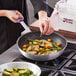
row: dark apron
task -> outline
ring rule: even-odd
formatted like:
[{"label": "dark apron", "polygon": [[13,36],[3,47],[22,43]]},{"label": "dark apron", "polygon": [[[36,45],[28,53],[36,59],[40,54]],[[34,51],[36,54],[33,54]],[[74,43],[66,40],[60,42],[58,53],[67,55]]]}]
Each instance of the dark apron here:
[{"label": "dark apron", "polygon": [[[4,17],[0,17],[0,53],[1,53],[7,49],[11,46],[16,43],[16,41],[21,34],[22,31],[24,30],[22,26],[18,23],[14,23],[7,18]],[[0,10],[17,10],[21,12],[23,14],[25,22],[27,23],[26,10],[26,0],[0,0]]]}]

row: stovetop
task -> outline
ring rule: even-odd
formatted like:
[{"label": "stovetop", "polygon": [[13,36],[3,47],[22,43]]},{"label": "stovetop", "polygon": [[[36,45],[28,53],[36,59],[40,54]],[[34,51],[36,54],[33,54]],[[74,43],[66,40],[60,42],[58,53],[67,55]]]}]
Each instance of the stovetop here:
[{"label": "stovetop", "polygon": [[58,71],[54,76],[76,76],[76,53],[63,67],[59,70]]},{"label": "stovetop", "polygon": [[68,45],[64,52],[61,56],[56,59],[48,61],[36,61],[30,60],[21,55],[22,56],[20,56],[14,60],[14,62],[17,61],[24,61],[33,63],[37,65],[41,68],[42,71],[41,76],[76,76],[76,44],[74,44],[68,43]]}]

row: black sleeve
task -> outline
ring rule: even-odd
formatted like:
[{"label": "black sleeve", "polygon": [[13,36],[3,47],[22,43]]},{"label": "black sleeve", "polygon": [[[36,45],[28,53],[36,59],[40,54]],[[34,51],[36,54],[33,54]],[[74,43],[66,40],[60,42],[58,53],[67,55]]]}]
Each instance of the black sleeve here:
[{"label": "black sleeve", "polygon": [[34,15],[37,19],[38,17],[38,11],[43,10],[47,12],[48,13],[48,17],[52,15],[51,14],[53,10],[54,9],[50,7],[47,3],[48,0],[30,0],[33,6],[34,10]]}]

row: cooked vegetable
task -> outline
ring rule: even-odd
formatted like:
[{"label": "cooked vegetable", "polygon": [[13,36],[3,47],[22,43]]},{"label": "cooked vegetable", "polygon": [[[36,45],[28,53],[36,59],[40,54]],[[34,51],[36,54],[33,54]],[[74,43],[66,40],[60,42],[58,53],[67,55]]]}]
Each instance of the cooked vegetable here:
[{"label": "cooked vegetable", "polygon": [[51,43],[55,46],[53,47],[56,47],[57,50],[61,50],[62,48],[58,46],[57,45],[55,42]]},{"label": "cooked vegetable", "polygon": [[51,42],[51,39],[48,39],[48,42]]},{"label": "cooked vegetable", "polygon": [[26,48],[23,48],[23,51],[26,51]]},{"label": "cooked vegetable", "polygon": [[42,51],[42,48],[39,48],[39,51]]},{"label": "cooked vegetable", "polygon": [[11,73],[12,73],[13,70],[7,69],[4,70]]},{"label": "cooked vegetable", "polygon": [[46,49],[46,51],[49,51],[49,49]]},{"label": "cooked vegetable", "polygon": [[20,76],[26,74],[27,70],[20,70],[19,72]]},{"label": "cooked vegetable", "polygon": [[40,51],[38,54],[39,55],[41,55]]},{"label": "cooked vegetable", "polygon": [[18,72],[20,70],[25,70],[25,68],[18,68]]},{"label": "cooked vegetable", "polygon": [[23,45],[23,48],[26,48],[27,46],[28,45]]},{"label": "cooked vegetable", "polygon": [[3,76],[11,76],[11,73],[6,71],[3,71]]},{"label": "cooked vegetable", "polygon": [[13,70],[8,69],[4,69],[6,70],[2,72],[3,76],[34,76],[33,72],[27,68],[26,69],[24,68],[20,68],[14,67]]},{"label": "cooked vegetable", "polygon": [[[51,39],[45,40],[44,39],[38,40],[38,39],[34,40],[33,39],[28,39],[29,42],[29,44],[25,46],[25,44],[23,45],[24,47],[22,49],[28,53],[30,53],[30,54],[37,54],[37,55],[48,55],[48,54],[53,54],[59,51],[60,50],[63,49],[60,47],[61,45],[60,43],[55,43],[55,42],[52,42],[52,40]],[[27,46],[27,47],[26,47]],[[25,48],[24,48],[25,47]]]},{"label": "cooked vegetable", "polygon": [[26,67],[26,71],[28,75],[32,75],[33,76],[34,75],[32,71],[27,68]]},{"label": "cooked vegetable", "polygon": [[40,36],[41,38],[43,34],[41,32]]},{"label": "cooked vegetable", "polygon": [[49,48],[51,46],[47,45],[46,44],[45,48]]},{"label": "cooked vegetable", "polygon": [[13,72],[12,71],[11,76],[20,76],[19,73],[15,72]]},{"label": "cooked vegetable", "polygon": [[29,42],[30,46],[32,43],[33,42]]},{"label": "cooked vegetable", "polygon": [[60,43],[57,43],[57,46],[60,46]]},{"label": "cooked vegetable", "polygon": [[18,68],[16,67],[15,67],[12,69],[16,72],[18,72]]}]

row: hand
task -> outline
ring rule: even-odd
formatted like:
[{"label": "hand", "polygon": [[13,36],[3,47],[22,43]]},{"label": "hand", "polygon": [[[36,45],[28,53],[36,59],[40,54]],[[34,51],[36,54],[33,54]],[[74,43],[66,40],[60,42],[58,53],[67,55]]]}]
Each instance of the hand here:
[{"label": "hand", "polygon": [[21,18],[24,19],[22,15],[19,11],[16,10],[16,11],[7,10],[6,13],[6,15],[5,16],[15,23],[18,23],[17,19]]},{"label": "hand", "polygon": [[46,19],[41,19],[39,20],[40,30],[43,34],[48,35],[52,34],[54,31],[54,30],[51,23],[50,19],[48,19],[44,18]]}]

